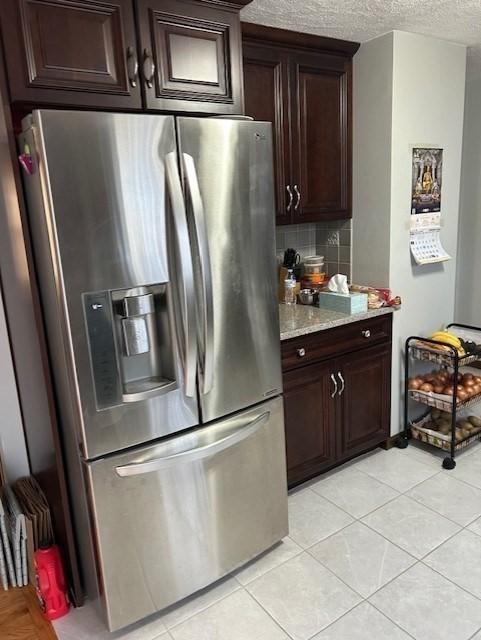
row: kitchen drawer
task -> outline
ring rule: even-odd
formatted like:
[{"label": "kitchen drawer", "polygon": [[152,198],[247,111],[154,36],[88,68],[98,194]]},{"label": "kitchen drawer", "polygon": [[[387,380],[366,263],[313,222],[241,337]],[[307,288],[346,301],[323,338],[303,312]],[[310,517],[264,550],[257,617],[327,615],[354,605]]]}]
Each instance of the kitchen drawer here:
[{"label": "kitchen drawer", "polygon": [[321,331],[285,341],[281,343],[282,361],[283,371],[294,369],[318,361],[386,342],[391,340],[392,316],[390,315],[380,316],[331,329]]}]

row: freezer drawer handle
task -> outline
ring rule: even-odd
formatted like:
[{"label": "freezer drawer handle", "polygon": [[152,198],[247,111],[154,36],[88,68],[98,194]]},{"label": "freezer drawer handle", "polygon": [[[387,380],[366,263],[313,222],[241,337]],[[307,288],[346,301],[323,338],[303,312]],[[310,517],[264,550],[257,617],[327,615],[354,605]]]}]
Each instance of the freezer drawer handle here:
[{"label": "freezer drawer handle", "polygon": [[195,230],[196,241],[198,249],[201,275],[202,280],[200,288],[203,299],[201,307],[203,311],[202,316],[202,338],[199,343],[203,345],[202,372],[202,393],[206,394],[212,390],[214,379],[214,319],[212,278],[209,249],[203,204],[193,157],[183,152],[183,160],[188,191],[191,203]]},{"label": "freezer drawer handle", "polygon": [[270,411],[266,411],[246,425],[240,426],[234,433],[219,440],[197,448],[139,463],[134,463],[116,467],[115,470],[118,475],[122,477],[133,476],[161,470],[183,463],[190,463],[210,457],[239,443],[245,440],[254,434],[265,424],[269,421],[270,415]]},{"label": "freezer drawer handle", "polygon": [[185,206],[178,168],[177,159],[174,151],[166,155],[165,162],[167,183],[171,204],[181,269],[180,268],[183,291],[182,315],[183,319],[183,346],[182,350],[185,385],[185,394],[189,397],[194,397],[196,389],[197,344],[196,337],[196,324],[195,305],[191,304],[194,299],[194,277]]}]

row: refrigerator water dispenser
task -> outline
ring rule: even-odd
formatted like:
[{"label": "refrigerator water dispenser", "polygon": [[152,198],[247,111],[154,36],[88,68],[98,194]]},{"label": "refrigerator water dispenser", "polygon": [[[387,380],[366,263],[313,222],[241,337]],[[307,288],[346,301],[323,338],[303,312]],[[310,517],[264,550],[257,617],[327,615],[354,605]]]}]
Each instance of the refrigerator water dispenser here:
[{"label": "refrigerator water dispenser", "polygon": [[124,403],[140,402],[171,391],[177,388],[168,313],[167,290],[165,283],[128,289],[84,294],[85,315],[89,339],[90,353],[97,408],[101,410]]}]

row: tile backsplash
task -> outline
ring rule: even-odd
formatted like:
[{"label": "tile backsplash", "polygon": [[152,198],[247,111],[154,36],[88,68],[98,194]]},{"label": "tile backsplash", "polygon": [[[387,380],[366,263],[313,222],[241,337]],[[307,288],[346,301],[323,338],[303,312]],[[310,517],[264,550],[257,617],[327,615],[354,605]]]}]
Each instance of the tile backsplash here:
[{"label": "tile backsplash", "polygon": [[294,248],[301,255],[301,262],[304,257],[311,255],[323,255],[327,273],[331,275],[338,273],[343,273],[351,280],[351,220],[336,221],[313,223],[298,225],[280,226],[276,227],[276,252],[278,262],[282,262],[285,249]]}]

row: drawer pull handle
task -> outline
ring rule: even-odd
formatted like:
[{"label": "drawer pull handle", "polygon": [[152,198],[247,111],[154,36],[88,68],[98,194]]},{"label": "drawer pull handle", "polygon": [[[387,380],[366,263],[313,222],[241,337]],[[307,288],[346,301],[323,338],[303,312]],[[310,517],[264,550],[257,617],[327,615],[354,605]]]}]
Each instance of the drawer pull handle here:
[{"label": "drawer pull handle", "polygon": [[338,386],[337,381],[333,373],[330,374],[331,379],[334,384],[334,389],[332,393],[331,394],[331,398],[334,398],[338,390]]},{"label": "drawer pull handle", "polygon": [[363,330],[362,333],[363,337],[368,338],[372,337],[371,336],[371,333],[369,329],[365,330]]},{"label": "drawer pull handle", "polygon": [[301,348],[297,349],[297,354],[299,358],[304,357],[306,354],[306,350],[304,348]]}]

